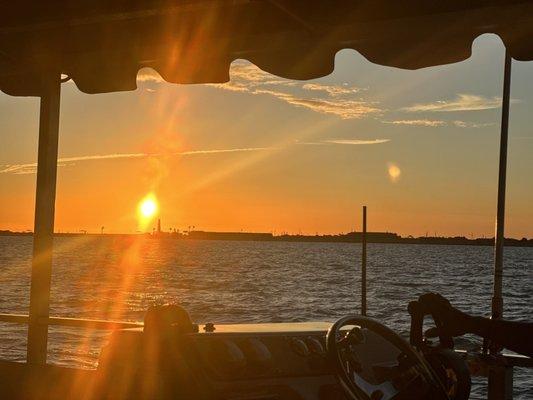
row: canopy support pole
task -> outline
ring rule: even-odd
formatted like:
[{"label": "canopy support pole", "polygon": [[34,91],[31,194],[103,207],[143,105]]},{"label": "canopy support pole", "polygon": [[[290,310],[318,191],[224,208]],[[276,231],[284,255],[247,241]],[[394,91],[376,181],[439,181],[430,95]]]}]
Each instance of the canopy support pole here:
[{"label": "canopy support pole", "polygon": [[47,356],[48,325],[39,322],[49,317],[49,306],[51,279],[56,183],[60,105],[61,74],[57,71],[45,71],[43,77],[40,108],[39,137],[35,210],[30,297],[27,355],[27,362],[33,364],[45,364]]},{"label": "canopy support pole", "polygon": [[362,236],[362,258],[361,281],[361,315],[366,316],[367,314],[367,240],[366,236],[367,230],[367,207],[363,206]]},{"label": "canopy support pole", "polygon": [[501,318],[503,314],[503,298],[502,294],[503,280],[503,267],[504,235],[505,211],[506,181],[507,158],[508,138],[508,131],[510,100],[511,70],[512,60],[509,52],[506,48],[505,55],[504,80],[503,85],[502,108],[501,131],[499,162],[498,197],[497,202],[497,214],[495,231],[495,256],[492,305],[492,318],[497,319]]},{"label": "canopy support pole", "polygon": [[[504,235],[505,209],[506,181],[508,137],[508,128],[510,104],[511,69],[512,59],[508,50],[506,48],[505,55],[502,106],[501,133],[500,144],[498,190],[497,209],[497,214],[495,231],[495,254],[493,288],[492,307],[492,319],[500,319],[503,315],[503,257],[505,236]],[[510,375],[508,372],[502,373],[495,371],[490,372],[488,382],[488,400],[504,399],[505,400],[512,399],[512,369]],[[498,354],[501,349],[497,343],[488,343],[491,354]],[[483,347],[486,349],[486,342]]]}]

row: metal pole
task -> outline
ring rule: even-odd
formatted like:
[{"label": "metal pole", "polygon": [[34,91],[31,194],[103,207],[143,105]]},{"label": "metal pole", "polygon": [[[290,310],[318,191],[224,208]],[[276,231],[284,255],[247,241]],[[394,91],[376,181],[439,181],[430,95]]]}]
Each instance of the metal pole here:
[{"label": "metal pole", "polygon": [[28,334],[27,359],[28,363],[37,364],[46,364],[48,326],[39,322],[39,319],[48,318],[51,280],[52,257],[57,167],[61,76],[58,71],[47,71],[43,76],[42,89],[40,105],[40,117],[36,192],[32,266],[31,275],[30,302]]},{"label": "metal pole", "polygon": [[504,228],[505,214],[506,176],[507,163],[508,131],[510,100],[511,70],[512,60],[507,48],[505,54],[504,80],[503,85],[501,132],[499,164],[498,195],[495,240],[495,253],[494,276],[492,306],[492,318],[497,319],[502,317],[503,313],[502,281],[503,275]]},{"label": "metal pole", "polygon": [[367,249],[366,251],[367,243],[366,233],[367,229],[367,210],[366,206],[363,206],[363,218],[362,241],[362,253],[361,286],[361,314],[366,317],[367,313],[367,284],[366,269]]}]

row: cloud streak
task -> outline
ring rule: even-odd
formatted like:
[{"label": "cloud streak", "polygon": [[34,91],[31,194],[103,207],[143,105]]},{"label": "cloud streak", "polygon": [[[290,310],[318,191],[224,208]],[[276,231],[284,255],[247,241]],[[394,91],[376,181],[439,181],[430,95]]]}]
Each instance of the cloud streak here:
[{"label": "cloud streak", "polygon": [[[170,153],[118,153],[99,155],[92,155],[58,158],[58,167],[73,165],[78,162],[101,160],[134,159],[154,157],[175,156],[183,156],[206,155],[230,153],[235,153],[261,151],[275,149],[272,147],[253,147],[249,148],[214,149],[210,150],[194,150]],[[18,175],[31,174],[35,174],[37,169],[37,163],[27,163],[23,164],[13,164],[4,166],[4,168],[0,170],[0,174],[14,174]]]},{"label": "cloud streak", "polygon": [[364,89],[355,87],[351,87],[345,84],[343,85],[328,85],[313,83],[303,84],[302,89],[306,90],[313,91],[325,92],[332,96],[345,95],[349,95],[353,94],[358,93]]},{"label": "cloud streak", "polygon": [[459,120],[449,121],[440,120],[420,119],[408,119],[406,120],[397,120],[381,121],[382,123],[396,125],[416,126],[423,127],[433,127],[454,126],[460,128],[481,128],[496,125],[492,122],[484,123],[472,122]]},{"label": "cloud streak", "polygon": [[348,145],[369,145],[386,143],[390,141],[390,139],[375,139],[371,140],[351,139],[328,139],[330,140],[325,140],[322,142],[331,144]]},{"label": "cloud streak", "polygon": [[446,112],[469,111],[476,111],[492,109],[501,107],[501,97],[485,97],[480,95],[464,94],[458,94],[454,99],[448,100],[441,100],[429,103],[416,104],[411,106],[402,108],[403,111],[410,112]]},{"label": "cloud streak", "polygon": [[313,142],[297,142],[297,144],[304,145],[368,145],[381,144],[385,143],[390,142],[390,139],[324,139],[324,140]]},{"label": "cloud streak", "polygon": [[407,120],[400,120],[382,121],[383,123],[397,125],[419,126],[430,127],[438,127],[443,126],[447,124],[446,121],[439,120],[419,119],[415,119],[413,120],[409,119]]},{"label": "cloud streak", "polygon": [[299,107],[306,108],[318,113],[335,115],[343,119],[358,119],[370,114],[374,114],[380,112],[379,109],[365,102],[356,100],[344,99],[325,99],[313,98],[309,99],[274,90],[261,89],[257,89],[252,93],[257,94],[265,94],[270,95],[284,101],[289,104]]},{"label": "cloud streak", "polygon": [[293,106],[307,109],[317,113],[332,115],[345,119],[359,119],[369,115],[382,113],[376,102],[366,101],[360,98],[354,98],[354,95],[365,89],[363,89],[347,85],[329,85],[317,83],[303,83],[277,78],[248,63],[237,63],[232,66],[231,73],[231,81],[224,84],[214,84],[210,86],[225,90],[256,95],[268,95]]},{"label": "cloud streak", "polygon": [[161,83],[165,82],[163,78],[156,72],[153,70],[147,68],[140,71],[137,76],[137,82]]},{"label": "cloud streak", "polygon": [[479,128],[491,126],[495,125],[496,124],[492,122],[488,123],[479,123],[464,121],[458,120],[456,120],[452,122],[454,126],[461,128]]},{"label": "cloud streak", "polygon": [[[250,147],[247,148],[213,149],[195,150],[167,153],[119,153],[103,154],[63,157],[58,159],[58,167],[61,167],[74,165],[78,162],[83,162],[103,160],[134,159],[166,157],[171,156],[188,156],[209,155],[250,152],[256,152],[279,149],[276,147]],[[295,144],[308,145],[368,145],[385,143],[390,141],[390,139],[327,139],[317,142],[298,142]],[[18,164],[10,164],[0,167],[0,174],[12,174],[16,175],[35,174],[37,170],[37,163],[20,163]]]}]

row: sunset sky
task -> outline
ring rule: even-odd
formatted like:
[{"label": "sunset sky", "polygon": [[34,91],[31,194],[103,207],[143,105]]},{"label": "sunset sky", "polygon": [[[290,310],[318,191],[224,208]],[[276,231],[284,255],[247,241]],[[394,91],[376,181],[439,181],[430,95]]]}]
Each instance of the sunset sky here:
[{"label": "sunset sky", "polygon": [[[474,41],[472,58],[462,63],[411,71],[373,65],[353,50],[337,53],[335,72],[329,76],[306,82],[286,80],[267,74],[243,59],[233,62],[230,83],[221,85],[175,85],[164,82],[151,70],[140,70],[137,91],[97,95],[82,94],[71,81],[62,87],[58,181],[56,211],[56,231],[80,231],[99,232],[102,225],[107,233],[150,231],[155,224],[141,226],[138,215],[139,202],[148,195],[158,200],[163,229],[195,227],[200,230],[323,233],[348,232],[361,227],[360,206],[369,206],[369,231],[393,231],[403,235],[439,235],[492,236],[494,232],[504,47],[496,36],[486,35]],[[0,229],[25,230],[33,226],[39,102],[37,98],[18,98],[0,94]],[[512,77],[506,237],[533,237],[533,63],[514,62]]]}]

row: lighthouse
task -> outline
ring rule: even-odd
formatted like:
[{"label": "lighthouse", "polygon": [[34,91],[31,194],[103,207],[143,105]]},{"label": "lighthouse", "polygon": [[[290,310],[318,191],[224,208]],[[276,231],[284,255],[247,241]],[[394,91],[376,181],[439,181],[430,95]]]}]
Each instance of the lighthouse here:
[{"label": "lighthouse", "polygon": [[161,234],[161,222],[160,218],[158,218],[157,225],[157,234]]}]

